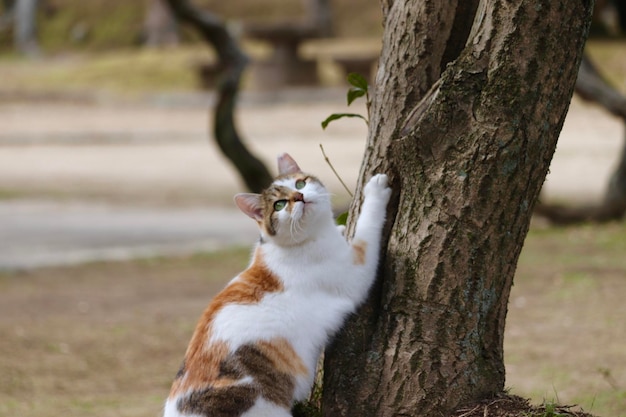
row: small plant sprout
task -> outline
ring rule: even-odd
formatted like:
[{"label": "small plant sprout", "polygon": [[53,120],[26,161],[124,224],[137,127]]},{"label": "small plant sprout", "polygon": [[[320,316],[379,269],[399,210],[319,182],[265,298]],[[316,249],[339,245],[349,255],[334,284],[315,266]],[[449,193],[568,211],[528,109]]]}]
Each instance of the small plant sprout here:
[{"label": "small plant sprout", "polygon": [[[350,85],[350,87],[347,93],[347,105],[349,106],[357,99],[364,96],[366,99],[367,117],[356,113],[333,113],[320,124],[324,130],[330,122],[343,118],[360,118],[364,120],[366,124],[369,124],[369,110],[370,106],[369,85],[366,79],[361,74],[355,73],[348,73],[347,80]],[[354,198],[353,194],[336,171],[326,154],[321,144],[319,145],[325,160],[328,164],[335,175],[339,180],[350,196]],[[336,224],[345,226],[348,218],[348,212],[344,212],[337,217]]]},{"label": "small plant sprout", "polygon": [[361,75],[357,73],[351,73],[347,75],[347,80],[351,87],[349,89],[347,93],[347,103],[349,107],[357,98],[365,96],[367,108],[368,117],[364,117],[363,115],[356,113],[335,113],[326,118],[321,124],[322,128],[325,129],[330,122],[343,118],[360,118],[364,120],[367,125],[368,123],[370,101],[369,92],[369,85],[366,79]]}]

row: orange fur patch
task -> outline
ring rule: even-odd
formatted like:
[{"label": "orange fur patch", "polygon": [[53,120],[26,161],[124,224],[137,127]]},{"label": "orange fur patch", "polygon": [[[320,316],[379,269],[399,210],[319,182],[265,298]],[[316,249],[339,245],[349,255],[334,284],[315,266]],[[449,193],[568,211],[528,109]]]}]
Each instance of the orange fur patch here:
[{"label": "orange fur patch", "polygon": [[261,341],[257,343],[259,350],[270,359],[277,370],[294,376],[299,375],[305,375],[309,372],[306,366],[291,344],[285,338],[276,338],[269,341]]},{"label": "orange fur patch", "polygon": [[218,385],[224,386],[226,381],[217,381],[220,370],[220,363],[225,359],[229,352],[229,345],[225,342],[219,342],[207,345],[211,335],[211,328],[215,315],[225,306],[231,304],[252,304],[257,303],[268,293],[283,291],[282,282],[270,271],[264,263],[259,249],[258,248],[251,266],[240,274],[238,278],[231,283],[215,297],[207,307],[197,325],[186,352],[183,368],[180,377],[175,380],[170,393],[170,398],[190,389]]},{"label": "orange fur patch", "polygon": [[362,265],[365,263],[367,244],[368,243],[364,241],[360,240],[352,244],[353,256],[353,260],[354,264],[358,265]]},{"label": "orange fur patch", "polygon": [[223,342],[214,343],[206,349],[201,349],[205,341],[201,340],[202,336],[206,336],[206,332],[197,333],[197,329],[189,346],[185,361],[182,375],[174,381],[170,393],[170,398],[194,388],[204,387],[216,385],[225,385],[218,382],[221,362],[225,359],[229,352],[229,348],[227,343]]}]

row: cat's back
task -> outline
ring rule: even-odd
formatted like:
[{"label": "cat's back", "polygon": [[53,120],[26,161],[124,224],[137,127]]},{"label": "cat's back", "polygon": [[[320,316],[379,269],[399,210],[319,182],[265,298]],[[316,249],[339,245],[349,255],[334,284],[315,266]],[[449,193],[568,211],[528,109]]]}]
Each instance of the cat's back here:
[{"label": "cat's back", "polygon": [[313,254],[314,248],[304,246],[297,249],[272,251],[272,245],[263,245],[256,250],[253,262],[249,268],[233,280],[210,304],[206,320],[211,322],[212,340],[225,340],[232,346],[240,346],[260,340],[278,339],[286,342],[306,366],[309,371],[313,372],[321,348],[341,324],[346,313],[353,309],[355,303],[338,288],[338,277],[346,278],[350,271],[338,265],[346,264],[347,253],[343,247],[321,253]]}]

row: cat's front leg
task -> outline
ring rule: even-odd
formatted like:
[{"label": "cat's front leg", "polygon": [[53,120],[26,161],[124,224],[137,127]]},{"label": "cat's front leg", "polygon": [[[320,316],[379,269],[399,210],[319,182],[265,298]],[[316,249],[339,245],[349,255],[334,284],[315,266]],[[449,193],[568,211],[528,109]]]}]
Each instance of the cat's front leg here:
[{"label": "cat's front leg", "polygon": [[357,221],[355,232],[352,242],[355,263],[360,264],[368,268],[374,275],[378,263],[378,259],[380,248],[380,243],[382,230],[385,220],[387,204],[391,194],[391,190],[388,186],[388,177],[384,174],[377,174],[369,180],[364,189],[364,199],[359,217]]},{"label": "cat's front leg", "polygon": [[387,204],[391,194],[391,190],[388,186],[388,177],[384,174],[375,174],[364,187],[364,199],[356,226],[354,241],[362,239],[370,243],[378,242],[380,239],[380,234],[385,221]]}]

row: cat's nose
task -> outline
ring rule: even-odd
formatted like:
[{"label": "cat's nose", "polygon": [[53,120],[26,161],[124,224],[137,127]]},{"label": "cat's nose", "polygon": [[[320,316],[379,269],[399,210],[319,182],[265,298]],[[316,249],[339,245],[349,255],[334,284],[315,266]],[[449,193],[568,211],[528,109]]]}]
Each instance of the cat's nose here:
[{"label": "cat's nose", "polygon": [[304,202],[304,198],[303,194],[299,192],[295,192],[293,195],[293,201],[295,202],[299,201]]}]

